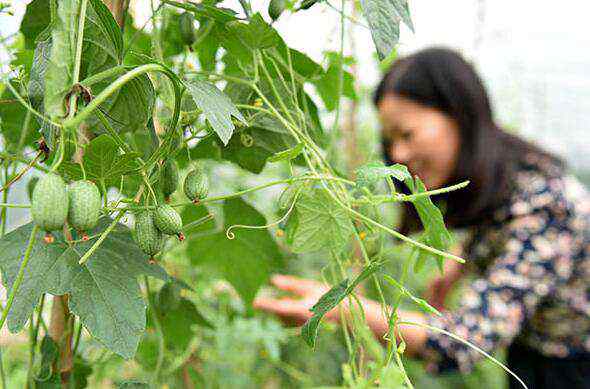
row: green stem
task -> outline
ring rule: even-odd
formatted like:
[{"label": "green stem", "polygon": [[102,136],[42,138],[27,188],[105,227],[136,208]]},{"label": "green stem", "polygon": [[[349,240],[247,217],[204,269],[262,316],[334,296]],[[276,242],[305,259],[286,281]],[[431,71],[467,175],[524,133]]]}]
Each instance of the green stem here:
[{"label": "green stem", "polygon": [[50,170],[44,167],[37,164],[32,161],[25,158],[14,155],[11,155],[7,153],[3,152],[0,151],[0,160],[3,159],[9,160],[11,161],[15,161],[31,166],[36,169],[45,173],[50,172]]},{"label": "green stem", "polygon": [[74,67],[72,77],[73,84],[78,83],[79,79],[80,72],[82,51],[83,41],[87,3],[88,0],[82,0],[80,6],[80,13],[79,15],[76,48]]},{"label": "green stem", "polygon": [[24,256],[17,274],[17,276],[12,286],[6,305],[3,310],[2,315],[0,319],[0,330],[2,329],[5,322],[8,314],[11,308],[14,301],[15,296],[19,289],[21,285],[24,276],[24,272],[30,258],[32,249],[35,241],[37,230],[38,232],[38,226],[34,225],[31,231],[31,234],[25,251]]},{"label": "green stem", "polygon": [[127,68],[123,65],[119,65],[114,67],[113,67],[101,72],[90,76],[80,82],[80,86],[81,85],[85,87],[89,87],[102,81],[106,79],[111,78],[117,76],[126,72]]},{"label": "green stem", "polygon": [[8,87],[11,92],[22,105],[31,113],[39,118],[44,122],[46,122],[56,127],[61,128],[62,126],[46,117],[33,108],[16,90],[12,85],[9,80],[5,80],[4,84]]},{"label": "green stem", "polygon": [[505,365],[479,347],[472,343],[464,339],[459,336],[440,328],[423,323],[412,322],[406,321],[400,321],[397,325],[408,325],[415,326],[427,329],[436,332],[443,334],[466,345],[487,358],[500,367],[515,378],[525,389],[528,389],[527,385],[512,371]]},{"label": "green stem", "polygon": [[[29,204],[16,204],[4,203],[0,203],[0,208],[29,208],[32,206]],[[7,193],[7,191],[3,192],[6,193]]]},{"label": "green stem", "polygon": [[371,204],[378,205],[383,203],[398,202],[411,202],[415,200],[423,197],[436,195],[446,193],[457,190],[461,189],[469,185],[470,181],[467,180],[457,184],[450,186],[438,189],[417,193],[409,195],[399,193],[395,193],[390,196],[372,196],[371,199],[361,199],[353,201],[354,204]]},{"label": "green stem", "polygon": [[150,72],[161,72],[173,79],[174,79],[173,74],[171,77],[169,70],[159,64],[151,63],[149,64],[142,65],[133,69],[121,76],[107,87],[98,95],[82,110],[75,116],[63,122],[63,127],[74,128],[76,127],[86,119],[103,103],[118,90],[127,83],[143,74]]},{"label": "green stem", "polygon": [[81,265],[84,265],[107,237],[109,233],[113,230],[119,221],[125,214],[125,210],[123,208],[117,215],[113,220],[111,224],[103,231],[99,238],[94,244],[80,259],[78,263]]}]

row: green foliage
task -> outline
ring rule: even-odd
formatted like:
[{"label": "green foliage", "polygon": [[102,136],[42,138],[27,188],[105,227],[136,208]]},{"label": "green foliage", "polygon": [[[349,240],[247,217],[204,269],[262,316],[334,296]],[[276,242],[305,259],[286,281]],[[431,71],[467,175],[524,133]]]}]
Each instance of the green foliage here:
[{"label": "green foliage", "polygon": [[[340,137],[323,131],[320,114],[342,110],[341,98],[358,99],[352,74],[346,69],[356,61],[340,52],[326,52],[327,61],[319,65],[303,52],[290,48],[274,27],[245,3],[240,11],[221,7],[216,1],[190,2],[163,0],[146,25],[139,27],[128,13],[122,30],[101,0],[33,1],[28,5],[19,36],[10,47],[14,54],[11,84],[38,113],[26,109],[9,89],[2,90],[0,131],[7,158],[3,158],[5,194],[31,168],[43,173],[31,195],[32,218],[44,229],[56,230],[52,244],[44,243],[43,232],[25,224],[0,237],[0,271],[9,296],[4,311],[10,332],[18,332],[31,320],[30,343],[19,359],[31,358],[31,369],[18,380],[18,385],[59,388],[65,376],[71,388],[94,387],[109,383],[123,387],[193,386],[198,387],[308,387],[321,384],[355,387],[397,387],[407,378],[400,367],[386,367],[385,352],[353,309],[347,349],[335,326],[326,325],[315,355],[302,347],[316,346],[319,322],[369,276],[380,286],[384,279],[372,276],[383,269],[388,234],[400,237],[381,220],[379,204],[412,201],[426,230],[418,240],[430,246],[414,252],[421,258],[448,247],[451,240],[439,210],[430,199],[422,182],[411,177],[405,166],[370,163],[356,170],[356,183],[345,178],[331,164],[342,157],[333,155],[329,141]],[[253,302],[274,273],[289,270],[317,276],[331,270],[334,287],[318,301],[302,331],[304,342],[274,321],[253,313]],[[406,0],[366,0],[362,4],[380,56],[393,55],[400,21],[412,27]],[[66,296],[70,315],[63,334],[78,335],[78,324],[85,328],[73,341],[73,371],[61,372],[58,365],[69,351],[47,337],[38,340],[38,328],[46,325],[48,295]],[[320,1],[270,1],[269,14],[274,21],[287,10],[309,9]],[[398,280],[385,274],[384,280],[424,311],[437,312]],[[413,193],[406,197],[389,186],[387,194],[378,194],[392,178],[404,182]],[[177,192],[180,176],[186,176],[182,189],[192,204]],[[187,235],[186,241],[166,240],[165,234]],[[357,347],[364,348],[367,364],[357,359]],[[12,203],[2,209],[2,230],[6,229],[6,215]],[[279,198],[271,186],[288,185]],[[144,287],[138,287],[138,276],[151,276]],[[31,158],[31,149],[42,148],[43,153]],[[134,236],[126,225],[135,217]],[[170,278],[153,256],[174,276]],[[269,233],[276,227],[277,242]],[[367,264],[358,272],[357,263]],[[64,182],[70,183],[67,197]]]},{"label": "green foliage", "polygon": [[91,141],[84,149],[84,153],[82,163],[84,170],[82,171],[80,164],[72,162],[66,162],[62,163],[62,170],[67,177],[73,180],[83,179],[85,172],[86,178],[100,183],[106,186],[119,186],[122,178],[125,175],[137,172],[139,167],[136,160],[139,154],[134,152],[121,153],[116,141],[111,137],[107,135],[100,135]]},{"label": "green foliage", "polygon": [[[81,16],[79,2],[74,0],[59,1],[57,12],[57,16],[53,24],[51,38],[52,46],[46,72],[44,107],[47,114],[51,117],[65,117],[67,107],[64,102],[74,83],[84,78],[84,76],[94,74],[107,69],[120,63],[122,59],[123,45],[120,31],[110,12],[100,0],[89,0],[85,14],[82,56],[83,60],[82,64],[76,66],[77,32],[78,21]],[[75,74],[76,68],[84,69],[85,73]]]},{"label": "green foliage", "polygon": [[399,164],[395,164],[390,166],[386,166],[380,162],[373,162],[363,165],[355,170],[356,182],[357,186],[370,188],[380,181],[388,177],[392,177],[402,182],[407,180],[411,181],[412,177],[409,172],[406,166]]},{"label": "green foliage", "polygon": [[303,192],[296,206],[296,213],[291,217],[287,228],[292,231],[292,250],[297,253],[311,252],[321,250],[332,250],[337,251],[342,249],[348,242],[353,232],[353,226],[347,213],[332,200],[324,188],[312,188]]},{"label": "green foliage", "polygon": [[241,224],[258,226],[266,224],[266,219],[254,208],[239,198],[225,201],[223,206],[224,222],[224,231],[198,237],[187,236],[187,253],[193,264],[200,266],[206,266],[214,270],[225,279],[230,282],[247,305],[251,304],[259,288],[267,282],[271,273],[280,269],[283,259],[277,245],[266,230],[236,229],[234,239],[228,239],[225,230],[234,225]]},{"label": "green foliage", "polygon": [[[133,243],[129,230],[124,225],[117,225],[94,253],[89,261],[83,266],[78,265],[78,260],[95,244],[95,239],[69,246],[64,242],[62,234],[56,233],[56,242],[49,244],[43,242],[42,233],[39,232],[31,254],[36,260],[30,262],[14,301],[13,307],[8,315],[8,326],[12,333],[20,331],[33,312],[42,294],[47,293],[57,295],[70,294],[70,310],[77,315],[90,333],[112,351],[126,358],[131,358],[135,353],[139,339],[145,327],[145,303],[142,298],[136,279],[141,273],[163,279],[167,279],[166,273],[158,266],[147,264],[146,256],[139,251]],[[32,227],[30,222],[4,236],[0,241],[0,265],[3,283],[7,290],[12,289]],[[112,221],[103,217],[94,233],[104,230]]]},{"label": "green foliage", "polygon": [[313,316],[304,325],[301,330],[301,335],[307,344],[311,347],[315,347],[318,329],[320,322],[324,315],[333,309],[345,298],[353,292],[357,285],[370,276],[381,269],[382,263],[376,262],[366,266],[363,269],[352,281],[345,279],[325,293],[311,309]]},{"label": "green foliage", "polygon": [[194,79],[185,83],[186,87],[198,108],[202,111],[204,115],[213,129],[225,145],[229,142],[235,128],[234,124],[231,120],[232,116],[245,123],[245,120],[242,115],[227,97],[213,84],[198,79]]}]

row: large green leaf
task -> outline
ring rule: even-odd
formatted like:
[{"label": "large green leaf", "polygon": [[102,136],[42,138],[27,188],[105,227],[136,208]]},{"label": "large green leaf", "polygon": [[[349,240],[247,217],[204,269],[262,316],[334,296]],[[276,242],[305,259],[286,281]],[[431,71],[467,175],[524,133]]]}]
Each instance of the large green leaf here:
[{"label": "large green leaf", "polygon": [[37,122],[31,114],[27,123],[25,120],[27,113],[26,108],[18,102],[9,89],[6,89],[0,98],[0,130],[5,142],[3,146],[4,150],[14,152],[18,147],[22,137],[23,146],[31,145],[38,137],[37,131],[38,127]]},{"label": "large green leaf", "polygon": [[[155,91],[152,83],[149,77],[145,73],[126,83],[125,85],[106,100],[99,108],[104,114],[110,125],[119,133],[127,132],[144,131],[148,122],[151,117],[155,102]],[[89,121],[89,126],[96,126],[101,130],[103,127],[102,123],[97,120]],[[110,79],[100,85],[104,86],[109,82],[115,81]]]},{"label": "large green leaf", "polygon": [[[42,294],[47,293],[57,295],[70,294],[70,310],[80,317],[81,321],[91,334],[112,351],[126,358],[131,358],[134,354],[141,335],[145,328],[146,318],[145,314],[146,308],[136,278],[143,274],[166,280],[167,276],[163,269],[156,265],[149,265],[147,256],[141,252],[133,241],[129,229],[119,223],[102,243],[85,265],[79,265],[77,260],[95,243],[96,238],[69,247],[63,240],[62,234],[56,234],[56,242],[49,244],[43,243],[43,232],[38,232],[31,254],[32,258],[25,271],[21,286],[15,296],[13,306],[8,316],[8,326],[11,332],[20,331],[33,312]],[[11,232],[0,239],[0,265],[3,283],[7,290],[11,289],[21,263],[33,225],[29,223]],[[99,221],[99,226],[93,231],[93,235],[105,230],[111,222],[107,217]]]},{"label": "large green leaf", "polygon": [[383,59],[391,53],[399,39],[399,28],[400,18],[393,3],[396,0],[361,0],[361,5],[366,19],[367,19],[371,32],[372,37],[380,59]]},{"label": "large green leaf", "polygon": [[[445,226],[443,216],[439,208],[434,204],[429,196],[422,196],[412,201],[413,204],[417,211],[424,228],[424,239],[425,243],[431,246],[443,251],[447,250],[453,241],[452,236]],[[426,187],[418,177],[415,177],[414,183],[410,180],[406,181],[413,193],[421,193],[426,191]],[[442,271],[442,258],[438,257],[439,265]]]},{"label": "large green leaf", "polygon": [[271,272],[276,271],[282,263],[282,255],[268,231],[247,229],[242,228],[234,230],[235,238],[231,240],[227,238],[225,231],[228,227],[237,224],[262,226],[266,224],[265,218],[254,208],[241,199],[237,198],[226,201],[223,206],[224,218],[224,230],[213,234],[195,237],[188,237],[187,254],[194,264],[212,268],[232,284],[247,305],[251,304],[258,290],[268,279]]},{"label": "large green leaf", "polygon": [[[133,152],[121,154],[117,145],[113,139],[107,135],[101,135],[92,140],[86,147],[83,158],[83,164],[87,178],[99,182],[103,182],[108,186],[114,185],[118,187],[122,176],[138,170],[139,166],[135,159],[140,155]],[[71,162],[66,162],[62,164],[62,168],[71,179],[78,179],[82,178],[82,172],[79,164]]]},{"label": "large green leaf", "polygon": [[197,79],[184,82],[187,88],[197,106],[203,113],[206,118],[213,129],[226,146],[229,141],[235,128],[231,118],[233,116],[245,123],[245,120],[240,112],[234,105],[231,100],[214,85],[208,82]]},{"label": "large green leaf", "polygon": [[339,86],[340,70],[344,62],[338,53],[331,52],[329,56],[329,63],[327,71],[317,80],[314,83],[327,109],[331,111],[335,109],[341,94],[351,99],[356,99],[356,93],[354,89],[354,80],[352,74],[342,69],[342,91],[339,90]]},{"label": "large green leaf", "polygon": [[244,45],[252,50],[261,49],[266,49],[275,46],[281,42],[280,37],[274,28],[267,24],[259,13],[252,16],[247,24],[242,22],[237,21],[229,22],[226,26],[239,40]]},{"label": "large green leaf", "polygon": [[50,1],[46,0],[34,0],[27,5],[25,14],[21,23],[20,29],[25,39],[25,46],[27,49],[31,49],[35,47],[35,41],[39,34],[47,28],[50,22]]},{"label": "large green leaf", "polygon": [[[46,71],[44,104],[46,113],[51,117],[63,117],[66,112],[65,98],[70,91],[74,83],[74,73],[78,28],[78,21],[80,17],[80,0],[63,0],[58,3],[57,16],[53,24],[51,36],[52,44],[50,59]],[[121,63],[123,51],[123,43],[121,33],[108,8],[99,0],[90,0],[87,5],[83,34],[82,59],[80,71],[80,81],[86,75],[94,74]]]},{"label": "large green leaf", "polygon": [[370,276],[381,269],[383,262],[374,262],[364,267],[362,271],[356,276],[351,283],[347,278],[333,287],[321,297],[318,301],[310,310],[314,315],[305,323],[301,329],[301,335],[308,345],[313,348],[317,337],[318,327],[323,316],[334,308],[347,296],[353,292],[357,285]]},{"label": "large green leaf", "polygon": [[[338,250],[348,243],[349,239],[353,232],[353,226],[350,220],[348,213],[337,204],[335,202],[323,188],[313,188],[307,191],[304,191],[296,205],[297,223],[293,231],[292,250],[297,253],[311,252],[325,249],[328,250]],[[289,219],[289,223],[293,222]]]}]

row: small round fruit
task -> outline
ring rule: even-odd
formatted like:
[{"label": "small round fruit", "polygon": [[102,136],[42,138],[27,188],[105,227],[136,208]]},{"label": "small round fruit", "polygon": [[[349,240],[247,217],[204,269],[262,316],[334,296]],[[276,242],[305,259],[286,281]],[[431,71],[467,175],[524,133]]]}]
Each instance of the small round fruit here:
[{"label": "small round fruit", "polygon": [[208,181],[207,177],[202,170],[197,168],[188,173],[185,179],[184,184],[184,191],[186,195],[189,199],[195,203],[207,197],[208,193]]},{"label": "small round fruit", "polygon": [[180,241],[184,240],[184,236],[181,231],[182,227],[182,221],[180,216],[173,207],[167,204],[160,204],[156,209],[154,213],[154,222],[157,228],[163,233],[169,235],[177,235]]},{"label": "small round fruit", "polygon": [[155,226],[153,214],[151,211],[146,211],[137,215],[135,223],[135,235],[138,246],[142,251],[150,256],[150,263],[155,263],[154,256],[162,250],[165,242],[165,235]]},{"label": "small round fruit", "polygon": [[89,239],[85,232],[94,229],[98,223],[101,205],[101,195],[96,185],[90,181],[84,180],[71,183],[68,187],[69,206],[68,215],[68,221],[71,227],[83,233],[83,240]]},{"label": "small round fruit", "polygon": [[53,237],[50,233],[50,231],[58,230],[62,228],[66,220],[68,212],[68,196],[65,181],[58,175],[53,173],[49,173],[41,178],[35,186],[32,196],[31,214],[34,222],[43,230],[47,232],[44,240],[48,243],[53,242]]},{"label": "small round fruit", "polygon": [[194,43],[196,38],[195,34],[194,25],[194,17],[192,13],[188,12],[185,12],[180,15],[179,23],[179,27],[181,38],[183,44],[190,47]]},{"label": "small round fruit", "polygon": [[169,158],[162,167],[161,180],[162,191],[167,202],[170,200],[170,195],[174,193],[178,187],[179,179],[179,171],[178,166],[175,160]]}]

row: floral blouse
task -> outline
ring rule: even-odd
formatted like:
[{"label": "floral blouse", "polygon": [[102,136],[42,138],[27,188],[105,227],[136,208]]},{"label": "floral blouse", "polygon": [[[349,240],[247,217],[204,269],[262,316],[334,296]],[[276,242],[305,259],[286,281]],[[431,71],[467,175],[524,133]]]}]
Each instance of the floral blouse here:
[{"label": "floral blouse", "polygon": [[[517,172],[510,201],[495,212],[490,223],[473,229],[466,245],[465,258],[478,276],[463,293],[459,308],[440,317],[429,318],[429,324],[456,334],[488,352],[517,342],[536,350],[543,355],[562,358],[589,355],[590,351],[590,195],[578,181],[544,159],[528,156]],[[466,373],[482,355],[467,346],[445,335],[431,332],[423,355],[432,371],[457,369]]]}]

